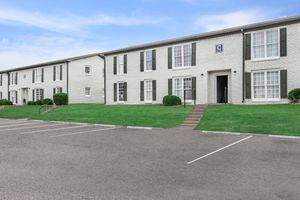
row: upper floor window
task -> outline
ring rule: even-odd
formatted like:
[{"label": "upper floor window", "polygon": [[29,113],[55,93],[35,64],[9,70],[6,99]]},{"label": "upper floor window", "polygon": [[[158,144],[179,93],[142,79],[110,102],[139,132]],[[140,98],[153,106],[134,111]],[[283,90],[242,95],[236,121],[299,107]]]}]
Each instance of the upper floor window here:
[{"label": "upper floor window", "polygon": [[42,81],[42,68],[39,68],[35,69],[35,83],[41,83]]},{"label": "upper floor window", "polygon": [[17,85],[18,81],[18,73],[17,72],[14,72],[10,73],[10,81],[11,85]]},{"label": "upper floor window", "polygon": [[113,59],[113,74],[117,74],[119,75],[126,74],[127,72],[127,55],[125,54],[126,55],[122,55],[114,56]]},{"label": "upper floor window", "polygon": [[60,66],[53,66],[53,80],[56,81],[61,81],[62,79],[62,65],[58,65]]},{"label": "upper floor window", "polygon": [[180,45],[174,46],[174,53],[173,51],[174,59],[173,57],[174,63],[174,68],[176,68],[187,67],[192,66],[192,44],[182,44],[184,45]]},{"label": "upper floor window", "polygon": [[85,74],[87,75],[91,75],[91,66],[85,66]]},{"label": "upper floor window", "polygon": [[279,57],[279,30],[277,29],[275,30],[271,30],[255,32],[253,34],[252,51],[253,59],[255,60],[271,58],[275,58]]},{"label": "upper floor window", "polygon": [[118,61],[117,70],[117,74],[121,74],[119,75],[124,74],[124,56],[118,56]]},{"label": "upper floor window", "polygon": [[152,52],[152,50],[147,50],[149,51],[145,51],[145,71],[152,71],[152,55],[153,57]]}]

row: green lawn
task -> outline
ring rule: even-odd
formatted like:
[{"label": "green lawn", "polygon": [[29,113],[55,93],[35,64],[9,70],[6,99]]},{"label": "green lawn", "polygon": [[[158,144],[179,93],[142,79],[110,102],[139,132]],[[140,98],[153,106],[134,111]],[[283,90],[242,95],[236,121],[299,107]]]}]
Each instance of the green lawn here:
[{"label": "green lawn", "polygon": [[187,114],[191,111],[192,107],[188,105],[185,109],[183,106],[175,107],[168,107],[157,105],[111,105],[89,104],[73,104],[75,105],[62,106],[53,110],[50,112],[40,115],[38,113],[40,106],[13,106],[0,110],[0,118],[4,118],[19,119],[23,118],[48,120],[77,122],[94,123],[107,124],[124,125],[168,128],[180,126],[186,117]]},{"label": "green lawn", "polygon": [[205,114],[203,118],[196,128],[196,129],[214,131],[226,131],[237,132],[267,134],[289,135],[300,136],[300,104],[286,104],[284,105],[223,105],[209,106],[208,110]]}]

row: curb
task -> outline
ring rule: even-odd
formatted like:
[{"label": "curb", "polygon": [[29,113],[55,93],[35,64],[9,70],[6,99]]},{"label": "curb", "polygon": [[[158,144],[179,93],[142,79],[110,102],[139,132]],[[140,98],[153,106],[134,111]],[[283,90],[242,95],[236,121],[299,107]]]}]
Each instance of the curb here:
[{"label": "curb", "polygon": [[202,133],[209,134],[207,133],[212,134],[210,133],[219,134],[238,135],[243,135],[260,136],[265,136],[273,138],[290,139],[300,139],[300,136],[290,136],[280,135],[264,134],[247,133],[235,132],[219,131],[199,131]]},{"label": "curb", "polygon": [[148,130],[152,130],[155,128],[151,127],[146,127],[132,126],[125,126],[126,128],[133,129],[139,129]]}]

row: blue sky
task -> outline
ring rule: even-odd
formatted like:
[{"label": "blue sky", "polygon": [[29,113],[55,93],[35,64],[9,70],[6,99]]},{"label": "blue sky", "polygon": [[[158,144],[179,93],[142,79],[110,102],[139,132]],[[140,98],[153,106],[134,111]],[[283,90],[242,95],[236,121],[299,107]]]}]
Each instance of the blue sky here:
[{"label": "blue sky", "polygon": [[103,51],[149,42],[203,32],[276,18],[300,14],[300,0],[244,0],[240,1],[232,0],[120,0],[6,0],[0,0],[0,70],[9,68],[22,66],[61,58]]}]

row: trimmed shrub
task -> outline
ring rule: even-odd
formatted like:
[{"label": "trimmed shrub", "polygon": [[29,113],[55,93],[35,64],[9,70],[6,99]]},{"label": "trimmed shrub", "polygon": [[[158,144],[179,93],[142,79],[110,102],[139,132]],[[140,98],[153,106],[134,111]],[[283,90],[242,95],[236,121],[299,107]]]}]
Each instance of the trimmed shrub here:
[{"label": "trimmed shrub", "polygon": [[182,103],[180,98],[176,96],[170,95],[166,95],[168,96],[164,96],[163,100],[163,104],[164,106],[168,106],[181,105]]},{"label": "trimmed shrub", "polygon": [[36,102],[35,100],[35,105],[43,105],[42,102],[42,100],[37,100]]},{"label": "trimmed shrub", "polygon": [[292,102],[294,102],[294,103],[299,101],[300,99],[300,88],[296,88],[296,89],[290,91],[288,95],[288,99]]},{"label": "trimmed shrub", "polygon": [[34,101],[29,101],[28,100],[27,105],[36,105]]},{"label": "trimmed shrub", "polygon": [[65,93],[58,93],[54,95],[53,96],[53,100],[56,105],[67,105],[68,103],[68,95]]},{"label": "trimmed shrub", "polygon": [[0,105],[12,105],[14,104],[10,101],[6,99],[2,99],[1,101],[0,99]]},{"label": "trimmed shrub", "polygon": [[51,99],[47,98],[45,99],[43,99],[42,102],[43,105],[53,105],[53,101]]}]

